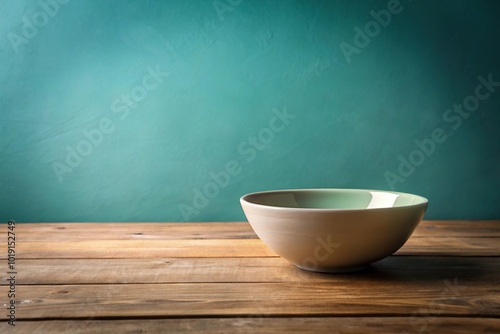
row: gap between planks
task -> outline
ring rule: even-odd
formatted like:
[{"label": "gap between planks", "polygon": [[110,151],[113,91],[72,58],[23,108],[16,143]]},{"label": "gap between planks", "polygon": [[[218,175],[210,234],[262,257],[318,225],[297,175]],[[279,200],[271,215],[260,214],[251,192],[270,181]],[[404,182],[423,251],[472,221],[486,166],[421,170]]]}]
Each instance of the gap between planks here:
[{"label": "gap between planks", "polygon": [[116,320],[88,320],[75,322],[66,320],[46,321],[22,321],[18,325],[14,333],[26,333],[33,334],[50,332],[54,334],[72,332],[77,332],[81,334],[92,333],[126,333],[149,332],[155,333],[168,331],[181,334],[194,332],[207,333],[256,333],[308,333],[315,332],[342,333],[367,333],[382,334],[420,333],[424,332],[464,334],[473,332],[494,333],[500,332],[500,319],[482,318],[436,317],[430,318],[422,317],[415,319],[408,317],[315,317],[274,318],[247,316],[237,318],[230,318],[158,319]]}]

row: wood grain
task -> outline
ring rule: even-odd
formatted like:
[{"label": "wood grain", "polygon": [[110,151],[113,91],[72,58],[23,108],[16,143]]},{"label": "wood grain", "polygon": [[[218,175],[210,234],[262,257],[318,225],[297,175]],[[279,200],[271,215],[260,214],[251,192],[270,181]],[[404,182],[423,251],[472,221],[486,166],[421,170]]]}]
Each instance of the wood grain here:
[{"label": "wood grain", "polygon": [[[430,284],[447,280],[452,280],[456,277],[462,281],[467,281],[471,284],[493,284],[500,281],[500,272],[498,268],[498,258],[490,257],[435,257],[413,256],[392,256],[373,264],[369,268],[358,273],[346,274],[329,274],[313,273],[298,269],[284,259],[275,257],[259,258],[163,258],[141,259],[50,259],[18,260],[17,269],[22,275],[18,277],[17,285],[79,284],[172,283],[225,283],[238,282],[245,283],[328,282],[340,284],[349,284],[353,281],[357,284],[397,284],[398,282]],[[4,271],[0,275],[0,285],[6,285],[8,276]]]},{"label": "wood grain", "polygon": [[[59,241],[96,240],[139,240],[204,239],[256,239],[257,237],[248,223],[244,222],[175,223],[156,223],[133,222],[129,223],[18,223],[16,229],[22,241]],[[412,237],[416,238],[423,237],[457,237],[461,238],[500,237],[500,220],[482,221],[444,221],[428,220],[421,222],[414,232]],[[6,234],[6,229],[0,229],[0,235]]]},{"label": "wood grain", "polygon": [[[16,231],[22,241],[69,241],[94,240],[166,240],[189,239],[193,240],[204,239],[256,239],[257,237],[249,224],[242,222],[228,223],[211,222],[207,223],[18,223],[16,226]],[[6,229],[1,229],[0,233],[6,234]]]},{"label": "wood grain", "polygon": [[457,237],[461,238],[482,237],[500,237],[500,220],[486,220],[480,221],[470,220],[466,221],[450,220],[424,220],[416,228],[412,236],[415,237]]},{"label": "wood grain", "polygon": [[[24,241],[20,235],[17,247],[17,255],[19,259],[56,258],[71,258],[75,259],[92,258],[144,258],[177,257],[275,257],[278,256],[258,239],[204,239],[194,240],[190,239],[158,240],[95,240],[91,239],[74,241]],[[500,256],[500,245],[499,238],[483,238],[429,237],[427,238],[410,238],[407,242],[396,254],[401,255],[469,256]],[[0,253],[0,259],[6,259],[6,253]]]},{"label": "wood grain", "polygon": [[[23,223],[16,226],[16,233],[18,240],[18,257],[23,259],[46,258],[144,258],[167,257],[275,257],[276,255],[257,238],[248,223],[102,223],[75,223],[27,224]],[[409,240],[396,254],[399,255],[500,256],[500,221],[472,221],[468,222],[446,221],[423,221]],[[6,259],[6,254],[0,253],[0,259]]]},{"label": "wood grain", "polygon": [[436,317],[423,316],[407,317],[292,317],[294,318],[245,316],[230,318],[160,319],[108,320],[94,320],[72,321],[65,320],[47,321],[24,321],[19,323],[15,329],[10,328],[4,323],[0,324],[0,332],[5,333],[12,329],[11,333],[28,334],[50,333],[57,334],[64,333],[87,334],[112,333],[130,334],[143,333],[212,333],[216,334],[237,333],[262,333],[266,334],[285,333],[304,333],[365,334],[369,333],[380,334],[447,333],[459,334],[482,333],[496,334],[500,332],[500,319],[482,318]]},{"label": "wood grain", "polygon": [[[83,319],[87,318],[172,317],[230,316],[239,316],[263,314],[269,316],[314,316],[318,315],[341,316],[409,316],[419,312],[439,316],[475,316],[500,317],[500,288],[489,284],[472,284],[451,278],[451,281],[420,282],[416,281],[409,282],[380,280],[371,282],[357,282],[351,279],[350,284],[339,284],[334,282],[294,283],[215,283],[127,284],[47,285],[23,286],[17,309],[19,319]],[[6,295],[7,287],[1,286],[0,293]]]},{"label": "wood grain", "polygon": [[[176,240],[91,240],[68,241],[19,241],[17,248],[18,259],[49,258],[120,258],[147,258],[170,257],[265,257],[277,255],[258,239],[226,239]],[[6,259],[6,253],[2,258]]]},{"label": "wood grain", "polygon": [[[320,274],[300,270],[275,254],[260,241],[247,223],[86,223],[16,224],[17,314],[18,322],[15,328],[0,322],[0,331],[20,333],[48,333],[155,332],[167,329],[172,332],[269,333],[311,332],[356,333],[412,333],[439,332],[460,333],[475,332],[500,333],[500,220],[490,221],[423,221],[408,241],[396,254],[374,264],[369,269],[353,274]],[[7,277],[4,271],[0,273],[0,296],[7,296]],[[6,241],[6,229],[1,229],[0,237]],[[5,259],[6,253],[0,253],[0,258]]]}]

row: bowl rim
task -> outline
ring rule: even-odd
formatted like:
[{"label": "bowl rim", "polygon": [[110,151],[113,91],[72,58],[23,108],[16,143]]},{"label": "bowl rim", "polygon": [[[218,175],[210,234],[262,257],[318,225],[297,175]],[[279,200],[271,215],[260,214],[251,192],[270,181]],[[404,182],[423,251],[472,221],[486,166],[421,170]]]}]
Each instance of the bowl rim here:
[{"label": "bowl rim", "polygon": [[[325,212],[358,212],[392,210],[423,206],[427,207],[428,203],[428,199],[422,196],[410,193],[387,190],[373,189],[351,188],[298,188],[296,189],[285,189],[261,191],[249,193],[240,197],[240,202],[253,207],[276,211],[303,213],[308,212],[314,213]],[[413,196],[420,200],[418,203],[395,206],[391,207],[373,208],[297,208],[291,207],[275,206],[260,204],[248,201],[247,198],[253,195],[294,192],[320,191],[343,191],[347,190],[363,192],[384,192],[393,194]]]}]

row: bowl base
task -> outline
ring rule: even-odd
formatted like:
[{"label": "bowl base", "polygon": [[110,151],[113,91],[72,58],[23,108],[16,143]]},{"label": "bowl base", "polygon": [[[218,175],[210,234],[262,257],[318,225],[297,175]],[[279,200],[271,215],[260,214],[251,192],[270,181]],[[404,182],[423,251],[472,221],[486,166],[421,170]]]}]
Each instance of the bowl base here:
[{"label": "bowl base", "polygon": [[295,266],[299,268],[300,269],[313,272],[326,273],[348,273],[357,272],[365,269],[369,267],[369,265],[356,266],[350,267],[309,267],[295,264]]}]

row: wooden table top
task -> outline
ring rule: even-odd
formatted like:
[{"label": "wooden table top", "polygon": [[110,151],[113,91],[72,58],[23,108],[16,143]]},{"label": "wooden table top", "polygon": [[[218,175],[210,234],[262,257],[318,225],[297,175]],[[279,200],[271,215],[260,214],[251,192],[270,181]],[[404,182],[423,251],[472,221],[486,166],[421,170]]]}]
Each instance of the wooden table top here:
[{"label": "wooden table top", "polygon": [[328,332],[335,333],[500,333],[500,221],[423,221],[405,245],[398,252],[363,271],[349,274],[322,274],[300,270],[272,252],[257,238],[248,223],[18,223],[15,227],[15,312],[16,318],[15,327],[8,324],[9,290],[7,259],[8,225],[0,225],[1,250],[0,333],[153,333],[157,332],[250,333]]}]

